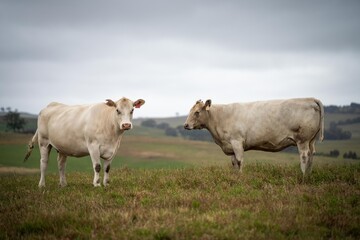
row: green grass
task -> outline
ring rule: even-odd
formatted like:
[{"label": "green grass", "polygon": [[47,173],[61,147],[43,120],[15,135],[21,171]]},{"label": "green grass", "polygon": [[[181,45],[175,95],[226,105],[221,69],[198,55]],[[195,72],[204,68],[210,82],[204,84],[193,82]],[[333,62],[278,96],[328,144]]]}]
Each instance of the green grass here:
[{"label": "green grass", "polygon": [[[90,157],[68,159],[66,171],[68,186],[64,188],[58,187],[59,177],[57,172],[56,151],[52,151],[46,178],[46,188],[38,189],[39,174],[30,174],[24,171],[17,175],[11,171],[0,173],[0,239],[360,239],[360,161],[320,156],[315,156],[313,171],[305,183],[301,183],[302,177],[299,165],[299,157],[297,153],[272,153],[257,151],[246,152],[244,171],[241,175],[232,171],[229,157],[225,156],[216,144],[209,142],[186,141],[180,138],[166,137],[160,130],[137,127],[124,135],[117,157],[113,160],[109,187],[94,188],[92,184],[93,172]],[[31,135],[0,133],[0,170],[15,166],[21,168],[39,169],[39,152],[37,144],[28,162],[23,163],[27,142],[31,139]],[[317,144],[317,152],[327,152],[334,149],[340,150],[342,156],[344,151],[360,151],[360,138],[344,141],[327,141]]]},{"label": "green grass", "polygon": [[113,170],[111,185],[106,188],[94,188],[91,184],[92,176],[85,173],[68,173],[68,186],[64,188],[58,187],[58,175],[52,174],[47,175],[47,188],[37,189],[37,175],[11,175],[1,176],[0,207],[0,218],[7,221],[0,221],[0,239],[7,239],[360,239],[360,164],[348,166],[329,166],[315,169],[305,184],[301,183],[301,175],[296,166],[278,166],[267,164],[248,164],[241,176],[226,167],[212,167],[177,169],[161,169],[153,170],[122,168]]},{"label": "green grass", "polygon": [[[131,134],[126,133],[121,144],[120,149],[112,164],[112,168],[128,167],[133,168],[175,168],[203,166],[226,166],[230,165],[230,158],[224,155],[221,150],[216,144],[209,142],[189,141],[178,138],[173,138],[158,134],[157,130],[135,127],[139,135],[136,132]],[[12,166],[39,169],[39,161],[40,157],[38,145],[36,145],[31,156],[27,162],[23,164],[23,159],[26,152],[27,142],[31,139],[32,135],[27,135],[4,133],[0,133],[0,166]],[[326,141],[317,144],[317,152],[322,153],[328,153],[332,150],[336,149],[340,150],[340,158],[331,158],[323,156],[315,156],[314,163],[315,167],[330,164],[340,164],[355,163],[360,160],[350,160],[341,158],[344,152],[353,151],[359,151],[360,147],[360,139],[353,139],[344,141]],[[272,153],[257,151],[250,151],[245,153],[245,166],[250,163],[263,162],[278,165],[299,165],[299,155],[296,153]],[[92,173],[92,165],[90,157],[76,158],[68,157],[66,172],[83,171]],[[50,156],[48,172],[57,172],[56,151],[53,150]]]},{"label": "green grass", "polygon": [[[356,118],[360,116],[360,114],[349,114],[331,113],[326,113],[324,118],[325,120],[325,128],[329,128],[331,122],[336,122],[336,123],[340,121],[340,120],[344,120]],[[342,127],[344,126],[339,126]]]}]

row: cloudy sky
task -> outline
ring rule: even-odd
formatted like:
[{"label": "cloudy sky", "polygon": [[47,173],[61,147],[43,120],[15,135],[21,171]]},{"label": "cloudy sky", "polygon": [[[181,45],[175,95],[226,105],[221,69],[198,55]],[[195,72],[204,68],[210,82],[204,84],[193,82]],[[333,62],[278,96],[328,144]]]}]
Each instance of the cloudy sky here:
[{"label": "cloudy sky", "polygon": [[171,1],[167,0],[97,1],[84,0],[54,1],[0,0],[0,106],[16,108],[20,111],[37,113],[50,102],[55,101],[72,104],[97,103],[109,98],[116,100],[124,96],[134,100],[142,97],[147,103],[135,113],[135,117],[161,117],[187,114],[191,106],[199,99],[212,99],[214,103],[244,102],[271,99],[314,96],[327,104],[345,105],[351,102],[360,102],[360,0],[293,0],[205,1],[191,0]]}]

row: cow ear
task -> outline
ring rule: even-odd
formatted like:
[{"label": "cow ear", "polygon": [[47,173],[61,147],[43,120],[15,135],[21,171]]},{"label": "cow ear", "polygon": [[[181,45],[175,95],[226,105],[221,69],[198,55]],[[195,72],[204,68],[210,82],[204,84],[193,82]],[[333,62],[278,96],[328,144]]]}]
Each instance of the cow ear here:
[{"label": "cow ear", "polygon": [[206,99],[205,106],[205,110],[208,111],[209,111],[212,101],[209,99],[207,101]]},{"label": "cow ear", "polygon": [[116,107],[116,103],[112,100],[110,99],[106,99],[106,105],[110,106],[111,107]]},{"label": "cow ear", "polygon": [[139,99],[135,101],[133,105],[135,108],[140,108],[145,102],[143,99]]}]

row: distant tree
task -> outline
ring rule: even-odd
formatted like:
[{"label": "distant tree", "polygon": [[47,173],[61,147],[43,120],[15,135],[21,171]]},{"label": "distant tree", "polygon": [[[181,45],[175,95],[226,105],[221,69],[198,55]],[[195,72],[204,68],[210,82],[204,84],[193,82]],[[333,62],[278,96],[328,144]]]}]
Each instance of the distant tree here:
[{"label": "distant tree", "polygon": [[145,120],[141,122],[141,126],[155,128],[156,126],[156,121],[152,119],[147,119],[149,120]]},{"label": "distant tree", "polygon": [[360,104],[358,103],[351,103],[350,105],[340,106],[331,105],[329,106],[324,106],[324,109],[325,113],[360,113]]},{"label": "distant tree", "polygon": [[344,153],[343,156],[344,159],[358,159],[357,156],[356,152],[349,151],[348,153]]},{"label": "distant tree", "polygon": [[358,123],[360,123],[360,117],[357,117],[355,118],[343,120],[341,120],[336,124],[339,125],[348,125]]},{"label": "distant tree", "polygon": [[180,125],[176,127],[177,130],[183,138],[186,138],[187,134],[185,134],[189,131],[185,129],[184,130],[184,126]]},{"label": "distant tree", "polygon": [[330,128],[325,130],[324,134],[325,139],[330,140],[340,140],[351,139],[351,132],[347,131],[344,131],[340,128],[339,128],[335,122],[331,122],[330,124]]},{"label": "distant tree", "polygon": [[334,157],[337,158],[340,154],[339,150],[335,149],[335,150],[330,151],[330,157]]},{"label": "distant tree", "polygon": [[188,131],[190,130],[185,130],[183,126],[182,127],[181,125],[177,127],[177,129],[182,137],[186,139],[202,141],[213,141],[213,139],[210,133],[206,130],[194,130]]},{"label": "distant tree", "polygon": [[25,119],[21,118],[19,113],[17,111],[11,112],[13,111],[7,111],[9,112],[5,115],[4,119],[6,123],[7,129],[11,129],[14,132],[16,132],[24,129],[24,126],[26,123]]},{"label": "distant tree", "polygon": [[156,126],[157,128],[165,130],[171,126],[167,123],[163,123],[165,122],[161,123]]},{"label": "distant tree", "polygon": [[5,113],[3,112],[5,112],[5,108],[3,107],[1,107],[1,112]]},{"label": "distant tree", "polygon": [[172,128],[170,127],[165,130],[165,134],[168,136],[177,137],[178,136],[177,131],[175,128]]}]

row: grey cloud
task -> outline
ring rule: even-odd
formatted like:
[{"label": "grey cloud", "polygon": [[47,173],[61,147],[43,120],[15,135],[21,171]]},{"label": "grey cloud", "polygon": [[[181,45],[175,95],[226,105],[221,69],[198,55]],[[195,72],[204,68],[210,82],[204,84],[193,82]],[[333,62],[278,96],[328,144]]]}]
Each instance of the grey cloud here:
[{"label": "grey cloud", "polygon": [[360,2],[355,0],[342,1],[338,0],[294,1],[285,0],[219,1],[97,1],[80,0],[76,1],[0,1],[0,103],[29,111],[36,112],[48,102],[54,100],[72,103],[101,101],[106,98],[115,98],[125,96],[137,98],[143,97],[148,102],[160,102],[162,107],[152,107],[151,103],[142,110],[145,115],[168,115],[176,112],[187,113],[187,107],[199,98],[212,98],[219,102],[248,101],[272,98],[297,97],[313,95],[323,99],[326,104],[334,103],[345,104],[349,101],[358,101],[360,50]]}]

